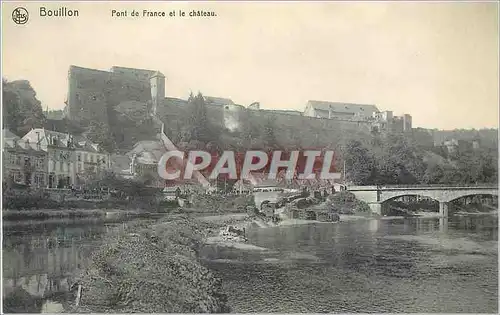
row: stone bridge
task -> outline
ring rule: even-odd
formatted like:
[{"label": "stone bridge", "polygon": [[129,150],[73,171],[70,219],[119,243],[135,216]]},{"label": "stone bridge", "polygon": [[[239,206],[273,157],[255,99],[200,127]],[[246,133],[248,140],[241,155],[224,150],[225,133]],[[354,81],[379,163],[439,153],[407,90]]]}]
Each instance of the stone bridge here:
[{"label": "stone bridge", "polygon": [[417,186],[348,186],[347,190],[354,194],[357,199],[367,202],[374,213],[382,214],[382,204],[386,201],[405,196],[419,196],[431,198],[439,202],[439,212],[441,216],[448,217],[448,206],[451,201],[464,197],[478,195],[493,195],[498,196],[498,186],[490,185],[455,186],[448,186],[434,185],[428,186]]}]

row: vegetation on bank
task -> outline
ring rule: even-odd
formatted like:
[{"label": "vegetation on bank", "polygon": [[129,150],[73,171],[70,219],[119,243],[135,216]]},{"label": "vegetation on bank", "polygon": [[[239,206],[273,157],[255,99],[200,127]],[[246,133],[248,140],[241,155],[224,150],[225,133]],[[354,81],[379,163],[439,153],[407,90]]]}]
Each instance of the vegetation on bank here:
[{"label": "vegetation on bank", "polygon": [[347,191],[341,191],[327,197],[328,210],[340,214],[371,214],[371,211],[367,203],[356,199],[355,195]]},{"label": "vegetation on bank", "polygon": [[193,202],[188,208],[198,209],[202,212],[211,213],[242,213],[246,212],[246,206],[255,206],[253,195],[238,195],[234,196],[218,195],[204,195],[200,194],[193,197]]},{"label": "vegetation on bank", "polygon": [[354,140],[348,142],[342,151],[346,166],[346,178],[351,182],[357,185],[421,184],[454,184],[496,183],[498,176],[498,148],[483,147],[476,149],[469,147],[459,147],[455,152],[449,152],[439,147],[426,147],[418,144],[415,140],[405,136],[393,134],[385,136],[374,135],[370,142]]},{"label": "vegetation on bank", "polygon": [[121,231],[106,237],[106,243],[92,255],[77,283],[83,288],[79,305],[70,311],[76,312],[121,312],[160,313],[212,313],[229,312],[227,297],[223,294],[221,280],[200,263],[199,254],[205,238],[214,224],[201,222],[187,216],[183,216],[169,221],[164,220],[151,226],[141,223],[129,226]]},{"label": "vegetation on bank", "polygon": [[[138,180],[121,179],[112,172],[106,172],[92,178],[84,185],[84,189],[89,196],[99,196],[103,199],[98,200],[80,199],[75,197],[86,195],[77,191],[52,191],[41,189],[32,189],[29,187],[18,188],[13,185],[8,181],[4,181],[2,198],[3,202],[3,209],[22,212],[19,215],[31,216],[30,212],[43,209],[60,210],[64,209],[77,210],[75,213],[82,213],[82,216],[88,216],[86,209],[117,210],[128,210],[142,212],[169,212],[178,207],[178,203],[174,202],[163,200],[160,188],[147,187],[145,183]],[[45,210],[47,216],[55,215],[49,211]],[[105,191],[110,191],[109,195]],[[60,198],[64,195],[63,199]]]}]

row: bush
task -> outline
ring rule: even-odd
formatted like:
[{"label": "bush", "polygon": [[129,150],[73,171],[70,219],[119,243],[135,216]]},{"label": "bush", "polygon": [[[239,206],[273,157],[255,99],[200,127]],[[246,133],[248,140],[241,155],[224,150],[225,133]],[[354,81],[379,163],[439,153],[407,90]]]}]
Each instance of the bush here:
[{"label": "bush", "polygon": [[371,210],[368,204],[367,203],[362,201],[356,200],[355,204],[355,212],[365,212],[363,213],[371,212]]},{"label": "bush", "polygon": [[192,207],[194,208],[203,210],[203,212],[212,213],[242,212],[245,212],[246,207],[250,205],[255,205],[253,198],[253,196],[243,195],[245,196],[234,196],[212,195],[208,195],[200,194],[193,197],[193,202]]},{"label": "bush", "polygon": [[330,211],[337,212],[343,214],[365,213],[369,213],[371,210],[367,203],[356,199],[355,195],[347,191],[343,191],[332,195],[328,196],[328,204],[329,202],[328,208]]},{"label": "bush", "polygon": [[355,196],[355,195],[350,192],[346,191],[341,191],[329,196],[328,195],[328,200],[329,200],[335,204],[340,203],[350,202],[354,202],[357,200]]},{"label": "bush", "polygon": [[107,243],[94,254],[80,281],[83,286],[80,308],[75,311],[106,312],[181,313],[202,313],[229,312],[226,296],[222,292],[221,281],[199,263],[198,256],[208,225],[196,222],[186,217],[182,217],[171,222],[160,223],[148,228],[144,226],[132,226],[121,232],[107,238]]}]

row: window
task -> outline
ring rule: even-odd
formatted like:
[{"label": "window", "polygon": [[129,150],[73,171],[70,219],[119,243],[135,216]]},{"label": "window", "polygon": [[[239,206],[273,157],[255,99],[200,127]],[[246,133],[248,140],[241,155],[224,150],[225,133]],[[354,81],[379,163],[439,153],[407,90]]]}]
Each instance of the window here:
[{"label": "window", "polygon": [[40,186],[44,186],[45,184],[45,177],[43,173],[36,173],[34,177],[34,181],[35,185]]},{"label": "window", "polygon": [[84,154],[84,162],[88,162],[89,160],[88,159],[88,155],[86,154]]},{"label": "window", "polygon": [[39,169],[43,169],[44,167],[44,160],[43,158],[40,158],[36,159],[36,168]]},{"label": "window", "polygon": [[82,161],[81,160],[81,154],[78,154],[77,157],[78,162]]},{"label": "window", "polygon": [[12,173],[14,182],[18,183],[22,183],[22,175],[20,171],[17,170]]},{"label": "window", "polygon": [[10,154],[9,155],[9,163],[12,164],[16,164],[16,160],[17,158],[16,154],[12,153]]},{"label": "window", "polygon": [[93,164],[94,162],[94,156],[92,155],[90,155],[90,160]]},{"label": "window", "polygon": [[17,165],[21,165],[21,156],[17,155],[16,157],[15,164]]},{"label": "window", "polygon": [[62,173],[63,169],[63,162],[61,162],[63,161],[59,162],[59,169]]}]

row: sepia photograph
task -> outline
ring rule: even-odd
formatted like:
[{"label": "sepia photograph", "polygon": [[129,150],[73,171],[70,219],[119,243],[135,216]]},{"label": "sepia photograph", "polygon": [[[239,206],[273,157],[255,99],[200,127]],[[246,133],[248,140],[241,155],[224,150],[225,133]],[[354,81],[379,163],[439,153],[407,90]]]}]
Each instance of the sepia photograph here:
[{"label": "sepia photograph", "polygon": [[499,268],[498,253],[499,1],[9,1],[2,1],[2,94],[1,313],[394,313],[499,314]]}]

